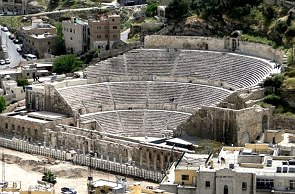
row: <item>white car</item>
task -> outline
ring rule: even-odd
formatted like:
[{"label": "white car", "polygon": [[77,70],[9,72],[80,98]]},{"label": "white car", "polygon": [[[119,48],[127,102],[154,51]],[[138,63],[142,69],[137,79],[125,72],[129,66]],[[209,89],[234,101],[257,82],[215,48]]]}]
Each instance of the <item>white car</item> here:
[{"label": "white car", "polygon": [[10,64],[10,59],[8,58],[6,59],[5,60],[5,64]]},{"label": "white car", "polygon": [[9,31],[7,27],[2,27],[2,29],[1,27],[2,31],[7,32]]},{"label": "white car", "polygon": [[5,60],[0,60],[0,64],[3,65],[5,65]]},{"label": "white car", "polygon": [[5,53],[7,53],[7,50],[5,46],[3,49],[4,54]]}]

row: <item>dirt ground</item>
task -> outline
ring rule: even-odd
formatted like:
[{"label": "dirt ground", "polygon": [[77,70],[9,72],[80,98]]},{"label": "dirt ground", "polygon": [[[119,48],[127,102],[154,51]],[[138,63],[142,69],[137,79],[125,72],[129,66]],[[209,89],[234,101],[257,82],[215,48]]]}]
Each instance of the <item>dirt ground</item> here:
[{"label": "dirt ground", "polygon": [[[11,182],[12,181],[21,181],[21,189],[27,190],[30,185],[36,185],[38,180],[41,180],[44,169],[50,169],[57,177],[57,183],[55,186],[55,194],[60,194],[60,187],[70,187],[75,189],[78,194],[87,194],[87,183],[88,171],[87,167],[74,165],[69,162],[59,161],[54,160],[54,159],[36,155],[32,155],[7,149],[0,148],[0,158],[2,158],[2,153],[4,153],[5,159],[5,181]],[[104,172],[93,170],[93,176],[94,180],[104,179],[107,180],[114,181],[116,180],[116,176],[112,174]],[[140,180],[135,180],[131,178],[127,178],[127,183],[140,182],[144,186],[158,186],[157,184]],[[1,177],[3,176],[3,168],[2,161],[0,161]]]}]

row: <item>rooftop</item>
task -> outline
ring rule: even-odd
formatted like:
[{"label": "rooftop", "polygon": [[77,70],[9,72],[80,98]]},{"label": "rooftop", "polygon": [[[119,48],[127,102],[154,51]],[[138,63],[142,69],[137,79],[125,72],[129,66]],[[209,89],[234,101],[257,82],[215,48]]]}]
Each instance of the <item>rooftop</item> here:
[{"label": "rooftop", "polygon": [[209,156],[210,155],[204,154],[195,154],[185,153],[185,154],[179,163],[176,167],[176,169],[196,170],[198,170],[200,166],[205,164],[206,161]]},{"label": "rooftop", "polygon": [[38,34],[40,35],[36,34],[32,34],[31,36],[32,38],[41,39],[49,38],[54,37],[57,35],[55,34],[43,33],[45,34]]},{"label": "rooftop", "polygon": [[120,189],[124,187],[119,183],[114,182],[106,180],[100,179],[101,180],[93,181],[92,183],[94,187],[97,187],[106,186],[110,187],[114,189]]},{"label": "rooftop", "polygon": [[6,115],[16,118],[18,118],[24,120],[30,121],[42,124],[47,123],[51,121],[57,120],[61,119],[66,118],[66,115],[59,114],[50,112],[42,111],[34,112],[30,112],[22,111],[18,113],[14,112],[8,113]]}]

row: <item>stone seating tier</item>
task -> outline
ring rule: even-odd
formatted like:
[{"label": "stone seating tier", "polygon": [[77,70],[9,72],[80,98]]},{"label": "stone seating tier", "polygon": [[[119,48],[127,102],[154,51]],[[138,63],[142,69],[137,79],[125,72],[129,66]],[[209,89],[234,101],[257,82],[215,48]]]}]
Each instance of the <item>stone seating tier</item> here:
[{"label": "stone seating tier", "polygon": [[251,57],[240,55],[236,55],[228,53],[211,52],[192,50],[176,50],[178,51],[161,49],[137,49],[128,52],[123,55],[103,61],[97,64],[89,66],[85,71],[85,73],[89,79],[95,79],[101,77],[128,76],[144,76],[148,75],[159,76],[184,77],[193,77],[204,80],[221,81],[238,88],[244,88],[253,86],[257,84],[270,74],[272,67],[267,62]]},{"label": "stone seating tier", "polygon": [[[148,108],[157,106],[160,107],[174,107],[173,111],[181,108],[188,109],[197,109],[201,107],[210,105],[213,106],[218,104],[224,100],[228,96],[233,92],[222,88],[205,85],[188,83],[170,82],[142,81],[136,81],[134,82],[108,82],[75,86],[62,88],[57,90],[61,96],[69,105],[73,111],[79,111],[79,109],[84,109],[97,108],[101,111],[108,110],[136,108],[151,109],[156,109],[154,108]],[[166,109],[164,108],[156,108],[159,109]],[[107,105],[108,109],[105,108]]]},{"label": "stone seating tier", "polygon": [[164,134],[168,135],[168,134],[172,135],[174,129],[180,124],[188,119],[192,114],[173,111],[157,110],[117,110],[115,111],[110,111],[81,115],[80,122],[86,122],[91,120],[95,120],[99,125],[103,131],[113,134],[117,134],[124,136],[140,136],[142,137],[147,136],[160,137]]}]

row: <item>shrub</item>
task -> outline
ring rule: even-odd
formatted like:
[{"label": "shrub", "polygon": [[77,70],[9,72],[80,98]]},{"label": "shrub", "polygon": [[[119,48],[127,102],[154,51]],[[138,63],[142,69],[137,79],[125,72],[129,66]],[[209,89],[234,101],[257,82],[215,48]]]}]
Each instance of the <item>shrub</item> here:
[{"label": "shrub", "polygon": [[282,102],[281,97],[277,96],[277,95],[272,94],[270,95],[265,96],[263,102],[274,105],[275,106],[279,106],[281,103]]},{"label": "shrub", "polygon": [[0,111],[1,113],[4,109],[5,111],[6,105],[6,101],[4,97],[5,96],[0,96]]},{"label": "shrub", "polygon": [[82,67],[82,61],[78,59],[75,55],[69,54],[71,55],[63,55],[55,59],[53,63],[53,72],[60,74],[67,73],[72,73],[72,72],[80,70]]},{"label": "shrub", "polygon": [[152,17],[156,15],[157,13],[157,7],[159,4],[155,1],[149,1],[147,5],[146,12],[146,16],[148,17]]},{"label": "shrub", "polygon": [[29,85],[29,81],[28,81],[27,77],[19,77],[17,80],[17,86],[25,86]]}]

